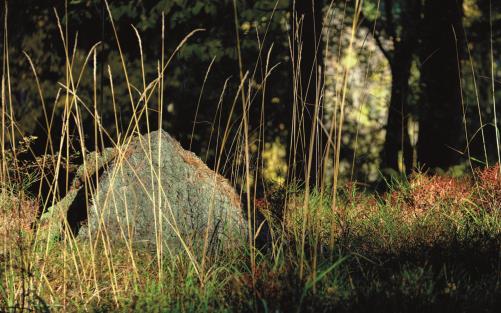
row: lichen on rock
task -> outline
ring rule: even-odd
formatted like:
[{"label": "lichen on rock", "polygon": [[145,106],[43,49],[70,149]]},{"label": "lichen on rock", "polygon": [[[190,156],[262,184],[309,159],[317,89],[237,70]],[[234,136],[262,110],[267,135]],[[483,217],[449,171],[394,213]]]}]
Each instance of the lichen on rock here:
[{"label": "lichen on rock", "polygon": [[191,152],[185,150],[166,132],[160,130],[141,136],[134,137],[126,144],[104,152],[104,156],[86,163],[95,171],[88,171],[84,168],[79,169],[71,191],[52,211],[46,218],[52,219],[64,213],[76,198],[76,193],[81,192],[85,181],[89,175],[95,175],[97,170],[102,170],[98,178],[95,191],[89,195],[88,218],[84,226],[78,232],[78,239],[103,238],[111,243],[118,242],[155,246],[161,243],[171,248],[186,246],[194,247],[205,241],[211,243],[223,241],[243,234],[245,228],[241,211],[240,200],[233,188],[223,177],[211,170]]}]

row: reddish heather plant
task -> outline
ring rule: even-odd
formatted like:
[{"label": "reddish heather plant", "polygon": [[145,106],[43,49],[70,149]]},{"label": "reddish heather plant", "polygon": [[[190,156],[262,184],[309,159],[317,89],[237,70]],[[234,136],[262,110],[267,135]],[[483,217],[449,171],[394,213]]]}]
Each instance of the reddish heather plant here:
[{"label": "reddish heather plant", "polygon": [[297,299],[300,295],[298,292],[304,283],[299,280],[292,268],[273,268],[268,264],[262,263],[257,266],[253,277],[252,273],[243,274],[239,277],[234,278],[230,282],[232,287],[230,292],[234,295],[232,298],[237,299],[245,299],[249,297],[255,297],[259,299],[266,299],[271,309],[280,304],[291,305],[294,303],[291,299]]},{"label": "reddish heather plant", "polygon": [[1,237],[0,247],[6,248],[11,247],[16,244],[27,234],[32,233],[34,224],[36,221],[38,209],[38,204],[24,196],[16,197],[9,195],[9,193],[0,191],[0,239]]},{"label": "reddish heather plant", "polygon": [[256,198],[254,202],[255,208],[261,211],[265,211],[269,210],[270,203],[269,202],[266,198],[262,197],[264,198]]},{"label": "reddish heather plant", "polygon": [[344,188],[346,199],[345,203],[346,209],[344,210],[349,210],[355,213],[359,217],[364,218],[369,215],[373,212],[377,210],[378,206],[378,202],[374,196],[369,196],[363,192],[360,191],[356,182],[349,182],[345,184]]},{"label": "reddish heather plant", "polygon": [[408,201],[409,208],[419,211],[425,211],[435,207],[445,205],[453,209],[457,208],[471,197],[472,187],[470,180],[466,178],[455,178],[444,176],[429,176],[418,174],[411,179],[410,201]]},{"label": "reddish heather plant", "polygon": [[474,202],[482,208],[488,211],[497,211],[501,210],[501,181],[500,166],[501,165],[497,164],[491,167],[485,168],[481,170],[476,171],[476,175],[477,179],[474,190]]}]

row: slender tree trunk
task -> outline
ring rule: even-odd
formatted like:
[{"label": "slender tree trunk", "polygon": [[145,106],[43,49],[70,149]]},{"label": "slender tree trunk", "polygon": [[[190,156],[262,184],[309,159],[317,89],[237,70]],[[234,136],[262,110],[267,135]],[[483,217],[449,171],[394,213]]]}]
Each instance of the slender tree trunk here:
[{"label": "slender tree trunk", "polygon": [[[296,0],[291,2],[291,47],[292,86],[291,90],[292,94],[290,106],[291,121],[289,147],[289,161],[290,167],[289,180],[309,181],[310,186],[317,185],[322,176],[322,163],[324,135],[318,122],[321,118],[321,111],[322,105],[320,96],[323,83],[323,72],[324,66],[323,51],[324,47],[322,39],[323,0]],[[308,176],[308,163],[311,146],[312,147],[311,164]]]},{"label": "slender tree trunk", "polygon": [[422,67],[421,72],[422,93],[420,103],[420,129],[418,147],[418,158],[420,164],[430,168],[446,168],[458,163],[462,155],[456,150],[463,150],[464,140],[464,129],[462,124],[460,68],[457,56],[462,57],[462,18],[463,14],[462,5],[462,0],[427,0],[424,9],[424,19],[420,58]]},{"label": "slender tree trunk", "polygon": [[394,48],[393,53],[386,53],[391,68],[392,80],[391,98],[388,110],[388,118],[386,126],[386,130],[385,143],[381,154],[382,168],[389,168],[399,171],[404,171],[408,173],[412,170],[413,162],[413,149],[411,145],[408,128],[409,119],[411,114],[411,103],[409,98],[411,90],[410,85],[411,70],[413,59],[415,55],[419,36],[418,30],[420,25],[422,7],[421,0],[406,1],[401,7],[401,28],[399,36],[393,24],[393,18],[392,1],[386,0],[387,32],[393,39]]},{"label": "slender tree trunk", "polygon": [[388,118],[386,126],[386,130],[385,141],[382,156],[382,168],[390,168],[398,171],[403,169],[400,167],[405,166],[405,171],[412,169],[412,149],[409,136],[408,129],[409,116],[410,112],[408,96],[409,96],[409,82],[411,70],[413,50],[408,47],[396,50],[391,67],[392,81],[391,98],[388,113]]}]

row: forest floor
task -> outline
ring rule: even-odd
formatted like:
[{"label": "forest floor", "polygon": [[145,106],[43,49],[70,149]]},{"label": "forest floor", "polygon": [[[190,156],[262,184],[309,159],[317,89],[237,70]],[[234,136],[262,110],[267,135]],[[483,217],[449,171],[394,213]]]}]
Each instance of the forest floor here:
[{"label": "forest floor", "polygon": [[80,243],[69,238],[45,245],[42,249],[35,247],[33,233],[34,203],[19,189],[4,189],[1,198],[0,233],[2,237],[0,260],[0,311],[15,312],[21,311],[52,312],[64,311],[197,312],[497,312],[501,306],[501,178],[498,166],[476,172],[474,176],[457,178],[416,174],[405,180],[389,182],[389,191],[378,195],[365,193],[352,184],[340,188],[334,213],[328,196],[312,192],[305,211],[300,193],[283,208],[284,191],[279,188],[270,191],[255,203],[264,223],[252,250],[247,242],[215,251],[202,261],[200,256],[186,253],[158,258],[158,253],[134,250],[127,247],[108,249],[97,244]]}]

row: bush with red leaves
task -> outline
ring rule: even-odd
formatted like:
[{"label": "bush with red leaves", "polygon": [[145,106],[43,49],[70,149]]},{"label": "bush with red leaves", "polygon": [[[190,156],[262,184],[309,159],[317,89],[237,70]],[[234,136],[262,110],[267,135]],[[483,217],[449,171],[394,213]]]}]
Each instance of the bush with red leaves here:
[{"label": "bush with red leaves", "polygon": [[474,202],[478,205],[484,209],[488,211],[497,211],[501,210],[501,177],[500,166],[498,163],[497,165],[480,170],[476,171],[477,180],[476,182],[474,194]]},{"label": "bush with red leaves", "polygon": [[473,186],[470,179],[465,177],[460,179],[446,176],[441,176],[437,175],[431,176],[420,173],[415,173],[410,179],[409,188],[399,188],[386,195],[386,204],[392,207],[401,209],[405,217],[416,217],[436,209],[443,208],[456,211],[466,202],[470,199],[473,191]]},{"label": "bush with red leaves", "polygon": [[444,176],[429,176],[418,174],[411,179],[411,187],[408,201],[407,202],[408,207],[416,211],[425,211],[432,208],[440,206],[446,206],[452,209],[456,209],[468,199],[470,198],[472,191],[472,186],[470,180],[465,178],[460,179]]}]

